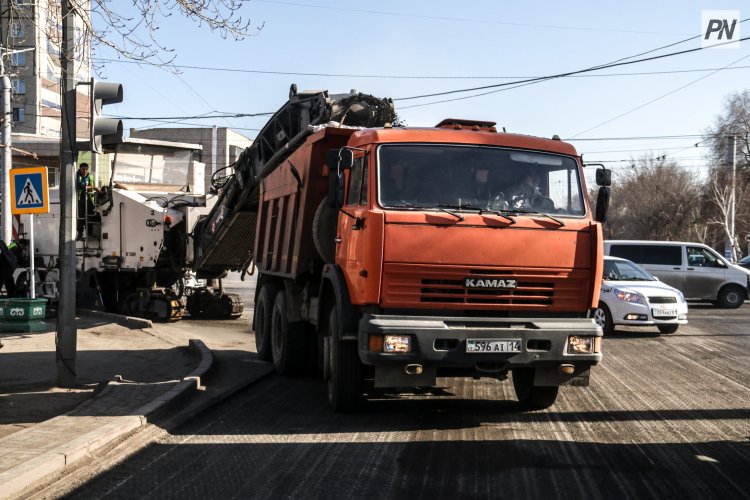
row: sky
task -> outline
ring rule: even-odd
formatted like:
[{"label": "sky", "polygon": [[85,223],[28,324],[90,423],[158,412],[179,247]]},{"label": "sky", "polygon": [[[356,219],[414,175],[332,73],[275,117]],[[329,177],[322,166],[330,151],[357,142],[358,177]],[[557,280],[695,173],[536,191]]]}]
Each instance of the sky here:
[{"label": "sky", "polygon": [[[494,121],[508,132],[550,137],[556,134],[572,143],[587,162],[603,161],[614,170],[627,168],[643,154],[664,155],[697,174],[706,171],[705,132],[722,112],[727,96],[750,88],[750,40],[740,43],[738,48],[713,48],[523,85],[514,85],[414,99],[423,95],[506,83],[528,78],[571,72],[621,60],[628,61],[700,48],[701,12],[712,10],[740,10],[740,18],[750,17],[750,9],[742,2],[674,1],[585,2],[476,0],[472,2],[428,0],[357,2],[334,0],[254,0],[244,2],[241,14],[260,30],[241,41],[226,39],[177,14],[161,19],[156,36],[162,45],[174,50],[160,59],[172,58],[179,71],[159,65],[134,64],[103,48],[95,53],[100,78],[124,84],[124,102],[105,107],[105,114],[124,117],[124,129],[181,126],[230,127],[252,139],[265,122],[265,117],[196,119],[197,115],[273,113],[287,101],[290,84],[296,83],[300,90],[356,91],[394,99],[398,114],[409,126],[433,126],[446,117]],[[740,24],[741,36],[750,36],[749,22]],[[117,2],[117,9],[128,10],[128,2]]]}]

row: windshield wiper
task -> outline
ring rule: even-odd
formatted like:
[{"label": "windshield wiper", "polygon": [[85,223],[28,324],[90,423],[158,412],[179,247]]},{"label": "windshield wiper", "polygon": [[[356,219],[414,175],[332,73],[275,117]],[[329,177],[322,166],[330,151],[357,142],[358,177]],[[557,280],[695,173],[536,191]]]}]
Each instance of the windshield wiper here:
[{"label": "windshield wiper", "polygon": [[507,211],[498,210],[484,209],[479,209],[479,216],[485,213],[489,213],[503,218],[507,220],[511,225],[516,223],[515,219],[508,214]]},{"label": "windshield wiper", "polygon": [[400,204],[390,204],[386,206],[386,208],[390,208],[409,209],[414,209],[418,208],[417,206],[411,203],[404,203]]},{"label": "windshield wiper", "polygon": [[465,220],[463,216],[448,209],[455,209],[472,208],[470,207],[465,207],[457,205],[449,205],[437,204],[433,207],[456,218],[460,221],[464,221]]},{"label": "windshield wiper", "polygon": [[503,212],[512,214],[527,215],[537,215],[545,217],[550,219],[559,224],[559,227],[565,227],[565,223],[557,218],[550,215],[546,213],[531,210],[521,209],[514,209],[512,210],[503,211]]}]

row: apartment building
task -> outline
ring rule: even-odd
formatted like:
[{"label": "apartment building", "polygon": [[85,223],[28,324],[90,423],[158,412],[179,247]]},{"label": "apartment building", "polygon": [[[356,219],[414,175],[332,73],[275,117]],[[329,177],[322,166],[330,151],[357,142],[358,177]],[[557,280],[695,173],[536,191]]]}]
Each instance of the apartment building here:
[{"label": "apartment building", "polygon": [[[62,24],[59,0],[0,0],[0,44],[3,54],[4,72],[9,76],[12,86],[12,135],[14,167],[41,165],[49,166],[51,183],[56,183],[59,164],[61,105],[61,76],[60,43],[62,35]],[[84,33],[83,22],[77,17],[76,33],[75,78],[77,82],[88,82],[90,78],[90,46]],[[77,125],[84,137],[87,133],[88,86],[81,86],[78,92]],[[78,2],[85,6],[87,2]]]}]

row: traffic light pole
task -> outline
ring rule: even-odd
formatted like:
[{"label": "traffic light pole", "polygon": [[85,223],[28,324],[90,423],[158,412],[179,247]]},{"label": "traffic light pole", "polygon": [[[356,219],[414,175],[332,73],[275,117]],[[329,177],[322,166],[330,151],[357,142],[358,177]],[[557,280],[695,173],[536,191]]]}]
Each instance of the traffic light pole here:
[{"label": "traffic light pole", "polygon": [[56,340],[57,386],[70,388],[76,385],[76,372],[75,368],[77,344],[77,330],[75,320],[76,294],[76,250],[75,246],[76,212],[75,165],[76,121],[75,50],[75,11],[70,8],[68,0],[62,0],[63,37],[61,55],[62,76],[61,80],[63,101],[61,121],[60,162],[60,204],[61,210],[59,240],[60,283]]}]

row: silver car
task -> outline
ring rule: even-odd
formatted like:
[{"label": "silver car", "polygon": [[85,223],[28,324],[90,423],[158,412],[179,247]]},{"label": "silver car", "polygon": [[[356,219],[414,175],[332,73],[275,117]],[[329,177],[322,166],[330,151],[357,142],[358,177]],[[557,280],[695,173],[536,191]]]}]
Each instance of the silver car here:
[{"label": "silver car", "polygon": [[625,240],[610,240],[604,242],[604,255],[621,257],[635,262],[665,283],[681,291],[688,300],[710,301],[722,308],[736,308],[741,306],[748,297],[748,289],[750,285],[750,271],[729,262],[708,246],[698,243]]}]

